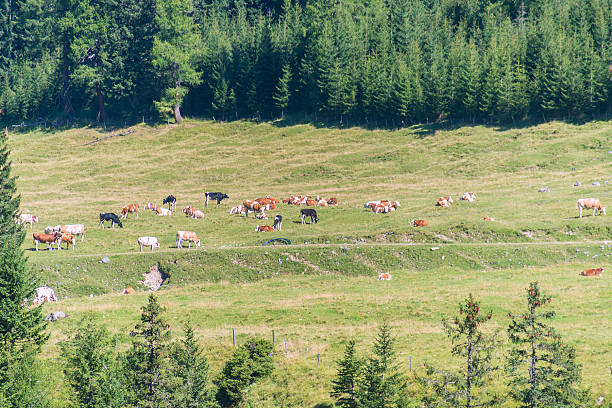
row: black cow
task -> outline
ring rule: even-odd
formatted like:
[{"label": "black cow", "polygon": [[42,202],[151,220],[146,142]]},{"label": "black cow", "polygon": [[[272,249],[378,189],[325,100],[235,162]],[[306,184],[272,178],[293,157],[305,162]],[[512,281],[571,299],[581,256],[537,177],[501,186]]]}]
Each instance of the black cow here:
[{"label": "black cow", "polygon": [[208,204],[209,200],[216,200],[217,202],[217,206],[220,204],[223,199],[228,198],[229,200],[229,195],[219,192],[205,192],[205,206],[208,207]]},{"label": "black cow", "polygon": [[280,214],[275,216],[274,223],[273,225],[274,229],[280,231],[282,228],[282,214],[281,216]]},{"label": "black cow", "polygon": [[317,215],[316,210],[312,209],[302,209],[301,212],[301,223],[305,225],[305,219],[306,217],[310,217],[310,223],[314,222],[318,224],[319,219]]},{"label": "black cow", "polygon": [[106,221],[111,221],[112,223],[112,227],[113,229],[115,224],[118,224],[120,228],[124,228],[117,214],[111,213],[101,213],[99,214],[100,222],[99,227],[105,228],[104,223]]},{"label": "black cow", "polygon": [[168,209],[171,209],[172,211],[176,211],[176,197],[172,195],[169,195],[169,196],[164,199],[163,198],[162,205],[167,204],[168,204]]}]

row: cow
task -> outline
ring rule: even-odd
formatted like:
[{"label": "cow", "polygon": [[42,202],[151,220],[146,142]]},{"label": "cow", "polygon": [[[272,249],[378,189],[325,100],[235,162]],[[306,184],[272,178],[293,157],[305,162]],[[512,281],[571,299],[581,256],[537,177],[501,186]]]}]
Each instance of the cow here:
[{"label": "cow", "polygon": [[200,240],[195,232],[191,231],[178,231],[177,234],[177,248],[182,248],[182,241],[185,240],[189,242],[189,249],[190,247],[192,242],[194,242],[196,248],[200,246]]},{"label": "cow", "polygon": [[136,214],[136,218],[138,218],[139,214],[139,204],[135,203],[124,206],[121,212],[121,219],[127,219],[129,215],[129,213],[134,213]]},{"label": "cow", "polygon": [[386,203],[381,203],[377,204],[371,204],[371,208],[373,212],[377,213],[388,213],[395,210],[395,208],[391,206]]},{"label": "cow", "polygon": [[460,200],[465,200],[469,202],[471,202],[475,201],[475,194],[472,192],[464,192],[460,198]]},{"label": "cow", "polygon": [[204,218],[205,214],[202,211],[195,209],[192,211],[191,218],[196,219],[200,219]]},{"label": "cow", "polygon": [[21,214],[19,217],[18,223],[21,225],[25,224],[29,224],[31,228],[32,230],[33,228],[33,224],[34,222],[38,223],[39,221],[38,217],[31,214]]},{"label": "cow", "polygon": [[112,225],[113,229],[115,224],[119,225],[120,228],[124,228],[119,218],[116,214],[112,213],[100,213],[99,216],[100,221],[99,226],[100,227],[105,228],[104,223],[106,221],[111,221]]},{"label": "cow", "polygon": [[48,234],[55,232],[67,233],[76,236],[81,235],[81,242],[85,241],[84,240],[84,234],[85,230],[83,224],[69,224],[67,225],[58,225],[53,227],[49,226],[45,228],[45,233]]},{"label": "cow", "polygon": [[195,210],[195,208],[191,206],[186,206],[181,212],[187,216],[191,216]]},{"label": "cow", "polygon": [[234,207],[230,210],[230,215],[235,214],[243,214],[245,213],[245,209],[243,205],[239,205]]},{"label": "cow", "polygon": [[327,200],[327,204],[330,205],[338,205],[338,203],[337,198],[333,197]]},{"label": "cow", "polygon": [[47,286],[43,286],[36,289],[36,294],[33,300],[33,305],[37,305],[47,302],[45,303],[57,302],[58,299],[53,289]]},{"label": "cow", "polygon": [[151,251],[153,251],[155,247],[156,248],[160,249],[160,245],[157,238],[156,237],[146,236],[142,236],[144,237],[139,237],[137,241],[140,247],[140,252],[142,252],[144,246],[148,246],[151,247]]},{"label": "cow", "polygon": [[582,209],[593,209],[593,216],[595,216],[597,211],[602,215],[606,215],[605,207],[603,207],[601,203],[598,199],[594,198],[588,198],[584,199],[578,199],[576,203],[576,209],[579,209],[579,217],[582,218]]},{"label": "cow", "polygon": [[391,280],[391,274],[389,273],[380,273],[378,279],[379,280]]},{"label": "cow", "polygon": [[316,210],[312,209],[303,209],[300,211],[301,215],[301,223],[305,225],[305,219],[306,217],[310,217],[310,223],[318,223],[319,219]]},{"label": "cow", "polygon": [[317,205],[317,201],[312,199],[307,199],[306,201],[306,205],[309,206],[315,206]]},{"label": "cow", "polygon": [[255,218],[260,220],[267,219],[268,219],[268,217],[266,213],[262,210],[260,213],[256,213],[255,216]]},{"label": "cow", "polygon": [[279,215],[276,215],[274,219],[274,223],[273,227],[274,229],[279,231],[282,230],[282,215],[278,214]]},{"label": "cow", "polygon": [[451,203],[453,203],[453,201],[451,197],[449,196],[447,197],[440,197],[437,201],[436,205],[438,206],[445,207],[450,207]]},{"label": "cow", "polygon": [[492,217],[486,216],[482,218],[484,219],[482,220],[489,221],[494,221],[496,220]]},{"label": "cow", "polygon": [[170,195],[163,199],[162,204],[162,205],[167,204],[168,204],[168,209],[174,211],[176,211],[176,197],[172,195]]},{"label": "cow", "polygon": [[328,206],[328,201],[323,198],[321,198],[321,199],[317,201],[317,206]]},{"label": "cow", "polygon": [[255,229],[256,232],[270,232],[274,231],[274,227],[269,225],[258,225]]},{"label": "cow", "polygon": [[263,211],[264,206],[258,202],[254,200],[253,201],[249,200],[244,200],[243,204],[245,213],[245,216],[248,217],[248,213],[249,211],[254,212],[259,212]]},{"label": "cow", "polygon": [[208,204],[209,200],[213,200],[217,201],[217,206],[220,206],[219,205],[223,199],[229,199],[229,195],[219,192],[205,192],[205,206],[208,207]]},{"label": "cow", "polygon": [[149,202],[142,208],[145,210],[150,210],[154,209],[155,205],[151,202]]},{"label": "cow", "polygon": [[123,290],[122,294],[134,294],[137,292],[131,287],[127,287]]},{"label": "cow", "polygon": [[266,210],[276,210],[277,208],[276,203],[272,202],[269,202],[271,203],[265,205]]},{"label": "cow", "polygon": [[580,276],[602,276],[600,275],[604,272],[604,268],[602,267],[594,269],[587,269],[583,270],[580,274]]},{"label": "cow", "polygon": [[157,207],[156,206],[155,211],[158,216],[170,216],[173,214],[172,211],[163,207]]},{"label": "cow", "polygon": [[410,223],[411,226],[416,227],[423,227],[428,226],[428,222],[425,220],[419,220],[413,219]]},{"label": "cow", "polygon": [[58,249],[61,250],[61,243],[64,242],[66,243],[66,249],[69,249],[69,245],[72,244],[74,250],[76,246],[76,238],[71,234],[66,232],[62,232],[64,233],[61,233],[61,237],[57,242]]},{"label": "cow", "polygon": [[62,232],[55,232],[51,234],[45,234],[33,233],[33,238],[35,245],[36,251],[38,251],[39,243],[46,243],[49,250],[53,250],[53,246],[56,242],[62,238]]}]

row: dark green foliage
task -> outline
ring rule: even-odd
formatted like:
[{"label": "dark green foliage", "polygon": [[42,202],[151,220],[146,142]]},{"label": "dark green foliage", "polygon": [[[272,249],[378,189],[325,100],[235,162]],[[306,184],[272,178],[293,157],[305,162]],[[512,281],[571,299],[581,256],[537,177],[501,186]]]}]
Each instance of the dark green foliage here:
[{"label": "dark green foliage", "polygon": [[250,338],[246,340],[245,344],[237,348],[233,355],[226,363],[220,375],[215,381],[218,388],[217,395],[217,401],[224,407],[230,407],[237,406],[243,398],[249,387],[257,381],[270,375],[273,369],[273,346],[271,342],[261,339]]},{"label": "dark green foliage", "polygon": [[65,361],[64,374],[72,390],[71,399],[78,407],[124,407],[126,394],[123,385],[124,381],[121,367],[112,348],[112,340],[106,328],[97,326],[84,320],[68,340],[62,344],[62,355]]},{"label": "dark green foliage", "polygon": [[213,393],[209,376],[209,367],[206,359],[203,355],[201,347],[197,344],[193,329],[189,322],[185,328],[185,338],[180,341],[173,344],[170,355],[172,363],[172,369],[174,385],[173,388],[173,407],[182,408],[210,408],[218,406]]},{"label": "dark green foliage", "polygon": [[458,306],[459,315],[450,321],[445,318],[443,324],[445,330],[453,345],[451,353],[460,359],[460,370],[456,372],[435,369],[427,364],[427,377],[419,378],[419,382],[430,392],[424,398],[425,406],[448,407],[477,407],[481,406],[492,407],[498,405],[502,401],[495,395],[487,392],[487,384],[496,368],[492,363],[492,359],[496,344],[495,339],[481,332],[481,326],[492,318],[492,312],[480,314],[480,303],[470,295]]},{"label": "dark green foliage", "polygon": [[363,362],[356,356],[355,345],[355,340],[351,338],[345,349],[343,360],[338,361],[338,373],[332,383],[333,391],[329,394],[336,400],[336,406],[344,408],[358,408],[357,388],[361,373]]},{"label": "dark green foliage", "polygon": [[527,290],[527,311],[517,314],[509,314],[512,319],[507,332],[512,346],[507,358],[507,371],[511,377],[510,384],[510,397],[516,401],[521,407],[581,407],[586,406],[588,393],[578,387],[581,377],[581,366],[574,361],[576,356],[574,348],[563,343],[560,336],[553,327],[547,325],[546,321],[556,317],[555,311],[540,311],[544,307],[551,302],[551,297],[541,293],[537,282],[532,282]]}]

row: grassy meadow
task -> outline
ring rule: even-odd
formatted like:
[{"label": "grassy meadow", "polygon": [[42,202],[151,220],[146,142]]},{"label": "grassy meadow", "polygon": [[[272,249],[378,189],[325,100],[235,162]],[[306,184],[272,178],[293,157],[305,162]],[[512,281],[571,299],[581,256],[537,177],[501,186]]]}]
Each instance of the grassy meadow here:
[{"label": "grassy meadow", "polygon": [[[342,129],[273,123],[187,121],[183,126],[133,126],[133,133],[84,145],[94,139],[120,132],[83,128],[57,132],[10,133],[13,166],[22,200],[22,212],[31,212],[41,219],[33,228],[40,233],[46,225],[85,223],[87,236],[75,251],[34,251],[30,237],[23,244],[41,283],[55,287],[61,303],[44,306],[47,311],[64,310],[69,318],[49,325],[50,342],[44,347],[58,407],[64,404],[66,390],[58,357],[58,344],[82,318],[95,320],[118,335],[118,349],[127,348],[130,332],[146,299],[140,276],[156,263],[170,278],[157,294],[177,335],[187,317],[192,320],[216,374],[232,349],[231,328],[236,328],[239,342],[251,333],[269,337],[274,328],[278,356],[274,376],[249,390],[248,401],[255,407],[325,407],[336,360],[350,336],[356,336],[360,351],[368,351],[380,321],[389,320],[398,338],[397,349],[404,368],[408,370],[410,356],[417,371],[425,361],[441,366],[454,364],[440,322],[443,315],[453,314],[460,299],[473,292],[494,315],[490,330],[506,330],[508,312],[523,309],[525,287],[535,279],[551,296],[558,316],[554,324],[567,341],[576,347],[585,382],[595,395],[612,399],[612,333],[610,283],[607,269],[602,278],[588,279],[577,275],[583,268],[612,267],[612,225],[609,216],[577,218],[576,199],[596,196],[606,205],[612,205],[612,120],[577,125],[556,122],[521,128],[466,127],[448,130],[424,127],[391,130]],[[266,222],[229,214],[230,207],[269,194],[280,199],[294,193],[338,197],[339,206],[319,209],[319,224],[299,225],[299,207],[281,204]],[[160,218],[149,211],[124,221],[124,229],[98,229],[99,212],[120,212],[121,207],[132,202],[159,204],[168,193],[177,196],[178,215]],[[362,208],[367,200],[386,199],[399,200],[402,208],[389,214],[375,214]],[[195,230],[203,241],[201,249],[176,249],[176,230]],[[161,243],[161,251],[139,253],[138,236],[156,235]],[[231,197],[220,206],[204,208],[204,191],[223,191]],[[274,214],[284,215],[282,232],[254,233],[257,224],[271,224]],[[186,219],[179,210],[189,204],[207,213],[203,220]],[[290,238],[292,246],[261,247],[261,242],[274,237]],[[450,194],[456,201],[450,208],[434,207],[437,197]],[[458,199],[462,191],[475,191],[477,199],[472,204]],[[408,226],[412,218],[426,219],[430,226],[418,229]],[[143,292],[130,297],[119,294],[126,285]],[[376,281],[379,272],[392,272],[392,281]],[[539,193],[537,189],[548,186],[551,193]],[[110,264],[97,262],[108,255]]]}]

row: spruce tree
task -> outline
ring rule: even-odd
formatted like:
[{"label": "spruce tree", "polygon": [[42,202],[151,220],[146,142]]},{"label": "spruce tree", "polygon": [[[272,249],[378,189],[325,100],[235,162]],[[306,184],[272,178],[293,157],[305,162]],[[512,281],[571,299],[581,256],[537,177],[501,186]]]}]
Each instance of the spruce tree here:
[{"label": "spruce tree", "polygon": [[21,248],[25,233],[15,221],[18,214],[20,199],[16,194],[16,178],[11,175],[11,165],[7,143],[7,134],[3,131],[0,135],[0,400],[5,399],[10,406],[27,406],[28,389],[34,389],[31,384],[33,372],[30,368],[31,362],[25,367],[22,362],[32,361],[48,337],[44,332],[45,324],[40,307],[21,305],[22,300],[33,296],[35,289],[35,278],[26,265],[26,259]]},{"label": "spruce tree", "polygon": [[345,348],[344,357],[338,363],[338,371],[335,379],[332,380],[332,386],[333,390],[330,392],[330,396],[335,399],[337,407],[346,408],[359,408],[357,396],[357,385],[359,381],[363,364],[361,360],[357,357],[355,349],[355,340],[351,339]]},{"label": "spruce tree", "polygon": [[388,323],[384,322],[380,327],[373,348],[373,352],[364,365],[363,374],[357,393],[360,407],[377,408],[389,408],[400,407],[403,401],[405,386],[405,381],[396,362],[396,353],[393,346],[395,341],[391,334],[391,329]]},{"label": "spruce tree", "polygon": [[156,295],[150,294],[147,305],[142,307],[140,322],[136,324],[130,335],[134,338],[132,348],[127,352],[125,370],[129,388],[132,392],[131,398],[133,406],[147,408],[162,408],[170,406],[170,398],[168,394],[168,390],[171,383],[168,360],[170,333],[169,327],[162,316],[164,309],[159,304]]},{"label": "spruce tree", "polygon": [[556,315],[553,310],[541,311],[543,307],[551,302],[551,297],[541,293],[538,282],[532,282],[527,289],[527,310],[521,313],[509,314],[512,320],[508,328],[508,333],[512,346],[507,358],[507,370],[510,377],[510,397],[522,407],[530,408],[545,407],[581,407],[586,405],[587,392],[578,387],[581,377],[581,366],[574,361],[576,356],[574,348],[562,342],[561,338],[554,328],[546,324],[547,320],[553,319]]},{"label": "spruce tree", "polygon": [[285,64],[283,67],[282,74],[280,78],[276,87],[276,92],[273,97],[275,101],[277,108],[281,110],[281,117],[284,117],[284,113],[288,106],[291,93],[290,90],[291,74],[291,70],[289,64]]},{"label": "spruce tree", "polygon": [[491,380],[491,375],[496,368],[492,363],[492,356],[496,345],[495,340],[481,331],[481,326],[491,319],[492,313],[480,314],[480,303],[470,294],[458,307],[459,315],[450,321],[445,318],[443,324],[445,330],[453,345],[451,353],[460,359],[460,368],[458,372],[453,372],[446,370],[437,370],[427,364],[427,376],[418,380],[432,393],[424,398],[425,406],[448,407],[463,407],[467,408],[480,407],[492,407],[498,405],[500,401],[496,395],[487,391],[487,381]]},{"label": "spruce tree", "polygon": [[173,407],[180,408],[207,408],[218,407],[212,391],[209,375],[209,367],[205,356],[203,355],[201,347],[197,343],[193,329],[188,321],[185,328],[185,337],[180,342],[173,344],[171,355],[174,385],[173,390]]}]

